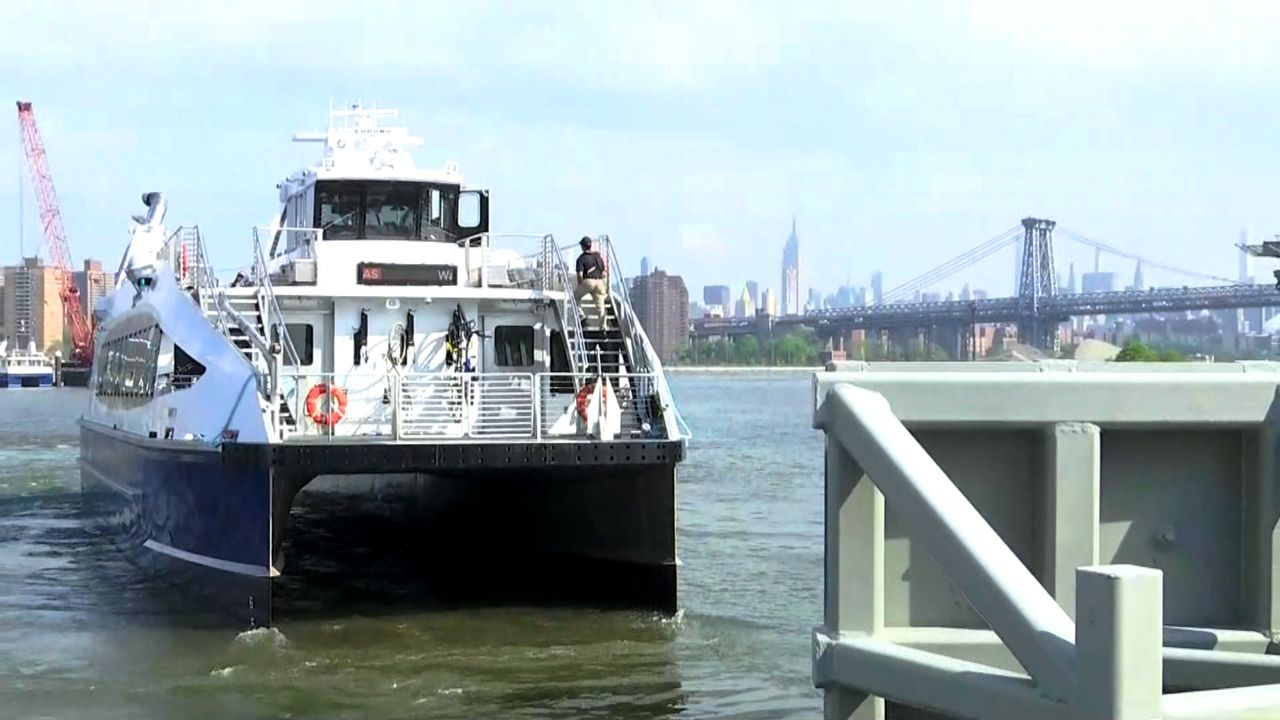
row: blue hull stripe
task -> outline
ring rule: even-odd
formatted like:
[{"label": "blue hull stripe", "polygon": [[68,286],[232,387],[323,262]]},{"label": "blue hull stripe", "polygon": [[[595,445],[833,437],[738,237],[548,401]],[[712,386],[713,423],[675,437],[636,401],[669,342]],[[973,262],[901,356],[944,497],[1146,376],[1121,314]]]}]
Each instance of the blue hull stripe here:
[{"label": "blue hull stripe", "polygon": [[226,463],[220,450],[200,443],[145,438],[104,427],[90,421],[81,421],[81,475],[83,491],[101,503],[102,517],[110,526],[109,530],[126,543],[177,559],[239,574],[269,576],[271,565],[271,473],[265,464]]}]

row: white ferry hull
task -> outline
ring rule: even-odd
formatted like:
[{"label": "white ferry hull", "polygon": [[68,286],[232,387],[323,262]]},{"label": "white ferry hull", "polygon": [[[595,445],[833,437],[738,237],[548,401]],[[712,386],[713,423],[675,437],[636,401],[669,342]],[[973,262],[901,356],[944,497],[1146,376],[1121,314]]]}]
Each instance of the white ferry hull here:
[{"label": "white ferry hull", "polygon": [[0,388],[47,387],[53,386],[54,374],[51,369],[46,372],[30,373],[12,373],[0,369]]}]

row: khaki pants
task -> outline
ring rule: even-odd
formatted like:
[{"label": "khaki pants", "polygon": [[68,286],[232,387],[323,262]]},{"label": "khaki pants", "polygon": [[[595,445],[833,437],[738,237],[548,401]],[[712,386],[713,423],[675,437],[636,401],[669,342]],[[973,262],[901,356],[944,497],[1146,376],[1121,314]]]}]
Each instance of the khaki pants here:
[{"label": "khaki pants", "polygon": [[580,281],[577,290],[577,298],[580,302],[583,297],[590,296],[593,300],[596,307],[597,319],[597,329],[604,330],[606,325],[608,294],[606,282],[602,279],[585,279]]}]

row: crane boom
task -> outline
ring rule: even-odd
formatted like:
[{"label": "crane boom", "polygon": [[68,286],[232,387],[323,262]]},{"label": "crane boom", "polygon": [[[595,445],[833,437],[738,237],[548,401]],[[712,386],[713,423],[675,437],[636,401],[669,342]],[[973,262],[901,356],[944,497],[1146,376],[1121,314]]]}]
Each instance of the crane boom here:
[{"label": "crane boom", "polygon": [[23,145],[35,195],[39,208],[44,240],[53,266],[56,270],[65,323],[71,334],[73,363],[91,365],[93,355],[92,330],[81,305],[79,290],[75,284],[69,249],[44,146],[36,124],[31,102],[17,101],[17,107]]}]

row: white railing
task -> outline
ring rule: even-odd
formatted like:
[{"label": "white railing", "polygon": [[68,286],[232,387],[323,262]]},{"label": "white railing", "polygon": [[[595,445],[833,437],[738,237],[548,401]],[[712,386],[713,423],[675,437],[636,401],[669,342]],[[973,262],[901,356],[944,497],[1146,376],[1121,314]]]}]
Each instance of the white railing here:
[{"label": "white railing", "polygon": [[397,419],[398,437],[402,439],[435,438],[535,438],[535,415],[537,411],[534,401],[535,376],[531,374],[498,374],[472,374],[408,375],[399,379],[398,406],[393,410]]},{"label": "white railing", "polygon": [[[470,287],[504,287],[547,290],[556,289],[551,284],[558,270],[550,265],[553,260],[546,251],[546,242],[552,236],[544,234],[516,233],[482,233],[457,240],[457,244],[464,249],[463,266],[464,276],[463,285]],[[497,247],[493,246],[495,240],[500,241]]]},{"label": "white railing", "polygon": [[[650,436],[662,418],[653,405],[653,395],[656,385],[653,375],[634,375],[623,373],[604,374],[619,409],[618,438],[645,438]],[[552,435],[552,429],[568,410],[577,411],[576,391],[595,380],[595,376],[584,373],[544,373],[539,376],[541,381],[538,386],[541,422],[540,433],[544,436]]]},{"label": "white railing", "polygon": [[[537,441],[587,441],[600,439],[600,429],[580,416],[589,404],[596,377],[570,373],[383,373],[337,373],[284,374],[281,379],[283,401],[278,434],[282,439],[356,439],[394,441],[523,439]],[[595,400],[603,407],[610,438],[621,440],[672,439],[654,399],[657,382],[652,375],[605,374],[608,387],[602,400]],[[324,389],[338,387],[345,404],[336,423],[329,421],[340,402]],[[308,397],[314,393],[316,400],[309,405]],[[579,401],[579,390],[587,388]]]}]

